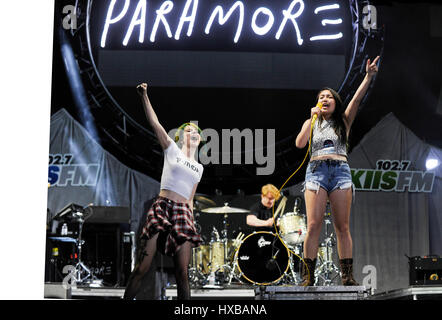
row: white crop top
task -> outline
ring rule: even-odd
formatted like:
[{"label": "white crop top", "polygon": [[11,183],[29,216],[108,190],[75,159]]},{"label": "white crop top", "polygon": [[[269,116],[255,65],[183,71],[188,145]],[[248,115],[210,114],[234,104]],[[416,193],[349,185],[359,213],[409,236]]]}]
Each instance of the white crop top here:
[{"label": "white crop top", "polygon": [[189,160],[178,147],[175,142],[171,142],[167,149],[164,150],[164,162],[160,188],[172,191],[177,193],[189,200],[191,196],[194,185],[200,181],[203,173],[203,166],[195,161]]}]

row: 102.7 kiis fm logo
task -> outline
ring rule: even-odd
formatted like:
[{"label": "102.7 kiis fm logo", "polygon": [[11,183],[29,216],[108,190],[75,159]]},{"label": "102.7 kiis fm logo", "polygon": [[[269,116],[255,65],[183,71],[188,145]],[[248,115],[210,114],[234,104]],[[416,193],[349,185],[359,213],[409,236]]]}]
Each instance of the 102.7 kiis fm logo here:
[{"label": "102.7 kiis fm logo", "polygon": [[409,168],[412,161],[401,160],[378,160],[376,163],[376,169],[351,169],[352,180],[356,191],[383,191],[390,192],[394,191],[399,192],[424,192],[428,193],[432,192],[435,175],[435,172],[425,171],[410,171]]},{"label": "102.7 kiis fm logo", "polygon": [[97,184],[100,168],[100,164],[94,163],[74,163],[74,156],[71,154],[49,154],[48,180],[49,186],[65,187],[70,186],[96,186]]}]

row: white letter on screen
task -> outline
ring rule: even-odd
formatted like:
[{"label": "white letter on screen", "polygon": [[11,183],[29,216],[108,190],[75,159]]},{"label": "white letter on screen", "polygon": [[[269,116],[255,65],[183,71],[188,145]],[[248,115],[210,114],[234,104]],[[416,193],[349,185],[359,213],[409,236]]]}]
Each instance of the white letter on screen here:
[{"label": "white letter on screen", "polygon": [[139,43],[143,43],[144,41],[145,28],[146,20],[147,5],[146,0],[139,0],[139,1],[133,16],[129,27],[125,37],[123,41],[123,45],[126,47],[131,36],[135,26],[138,25],[140,26],[139,37]]},{"label": "white letter on screen", "polygon": [[236,1],[232,6],[225,16],[224,17],[224,12],[222,7],[221,6],[217,6],[212,13],[206,26],[205,31],[206,34],[209,34],[213,22],[217,14],[218,14],[218,22],[221,26],[222,25],[229,19],[235,9],[239,8],[239,20],[237,30],[234,38],[234,42],[237,43],[241,34],[242,29],[244,20],[244,4],[240,1]]},{"label": "white letter on screen", "polygon": [[334,25],[338,24],[342,24],[342,19],[338,18],[340,19],[323,19],[321,22],[322,25],[325,26],[328,24],[332,24]]},{"label": "white letter on screen", "polygon": [[[299,0],[294,0],[290,5],[288,9],[289,10],[283,10],[284,19],[283,20],[277,33],[275,37],[278,41],[279,40],[282,32],[288,20],[291,20],[294,26],[296,31],[297,41],[299,45],[303,45],[303,40],[301,37],[299,28],[295,18],[297,18],[303,13],[304,9],[305,6],[303,1]],[[292,12],[296,4],[299,4],[299,8],[297,12],[293,14]]]},{"label": "white letter on screen", "polygon": [[339,9],[340,8],[339,4],[334,4],[332,5],[328,5],[317,7],[314,11],[315,14],[317,14],[322,11],[327,10]]},{"label": "white letter on screen", "polygon": [[[187,36],[190,37],[192,33],[196,15],[196,13],[198,5],[198,0],[188,0],[185,5],[184,9],[182,13],[178,27],[175,34],[175,39],[179,41],[181,31],[185,22],[189,22],[189,28],[188,26]],[[190,16],[187,16],[191,3],[193,3],[192,12]]]},{"label": "white letter on screen", "polygon": [[[254,32],[259,35],[264,35],[269,32],[269,31],[272,27],[274,22],[274,17],[272,13],[268,8],[262,7],[261,7],[254,12],[252,19],[252,23],[251,25]],[[257,26],[256,21],[257,18],[260,13],[264,14],[268,16],[268,20],[266,24],[266,25],[261,27]]]},{"label": "white letter on screen", "polygon": [[[327,40],[332,40],[339,39],[343,37],[343,34],[344,33],[340,32],[336,34],[317,35],[317,36],[310,37],[310,41]],[[336,10],[340,8],[339,4],[331,4],[333,5],[328,5],[317,7],[314,11],[315,14],[318,14],[319,12],[331,10]],[[343,20],[340,18],[336,19],[323,19],[321,22],[322,26],[331,25],[335,25],[342,24]]]},{"label": "white letter on screen", "polygon": [[126,14],[128,10],[130,2],[129,0],[125,0],[124,8],[123,9],[117,17],[113,18],[112,17],[113,11],[117,0],[112,0],[108,9],[107,15],[106,17],[105,24],[101,39],[101,47],[105,49],[107,34],[108,34],[109,26],[116,23],[122,19]]},{"label": "white letter on screen", "polygon": [[169,25],[164,15],[170,13],[173,8],[173,2],[168,0],[164,2],[158,10],[156,10],[157,17],[156,17],[153,28],[151,33],[150,40],[152,42],[156,41],[155,40],[156,33],[160,22],[164,25],[168,37],[171,38],[172,36],[171,30]]}]

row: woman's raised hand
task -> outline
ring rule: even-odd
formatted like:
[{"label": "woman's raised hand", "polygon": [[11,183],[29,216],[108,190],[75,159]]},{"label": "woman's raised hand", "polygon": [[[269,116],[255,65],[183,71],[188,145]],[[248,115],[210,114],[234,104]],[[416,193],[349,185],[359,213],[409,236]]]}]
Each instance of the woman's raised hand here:
[{"label": "woman's raised hand", "polygon": [[367,60],[366,67],[366,71],[369,76],[372,76],[378,72],[378,68],[377,63],[380,57],[381,56],[377,56],[373,61],[372,63],[370,59]]},{"label": "woman's raised hand", "polygon": [[146,94],[147,94],[147,85],[146,83],[142,83],[140,84],[136,87],[136,88],[139,95],[142,96]]}]

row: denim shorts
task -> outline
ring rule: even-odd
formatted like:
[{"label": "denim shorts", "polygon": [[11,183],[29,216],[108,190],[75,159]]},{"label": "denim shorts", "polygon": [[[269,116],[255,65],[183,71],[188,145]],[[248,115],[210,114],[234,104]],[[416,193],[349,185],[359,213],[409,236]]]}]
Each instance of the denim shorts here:
[{"label": "denim shorts", "polygon": [[344,189],[353,188],[353,196],[354,194],[354,186],[353,186],[350,168],[347,161],[327,159],[325,160],[314,160],[309,163],[307,167],[305,179],[302,192],[306,189],[318,192],[320,187],[326,190],[328,194],[339,188],[340,189]]}]

